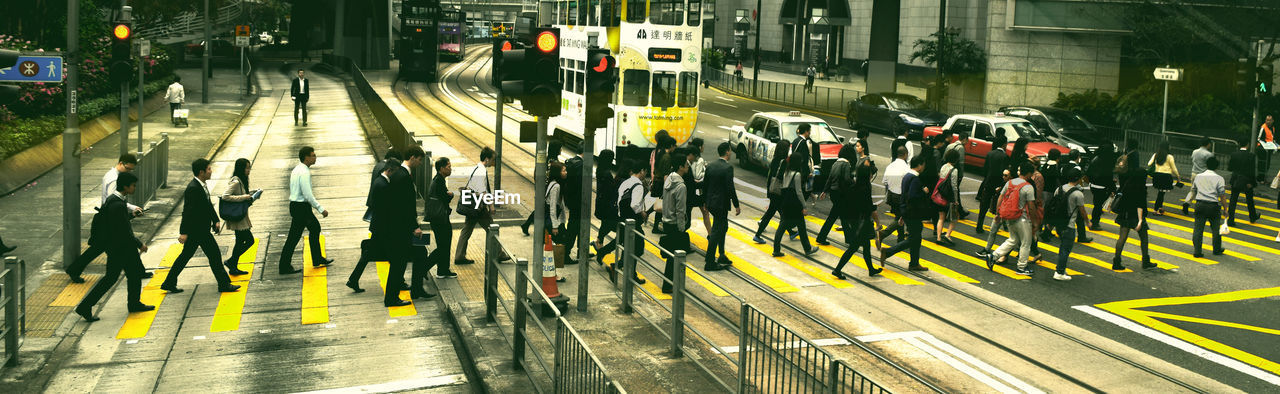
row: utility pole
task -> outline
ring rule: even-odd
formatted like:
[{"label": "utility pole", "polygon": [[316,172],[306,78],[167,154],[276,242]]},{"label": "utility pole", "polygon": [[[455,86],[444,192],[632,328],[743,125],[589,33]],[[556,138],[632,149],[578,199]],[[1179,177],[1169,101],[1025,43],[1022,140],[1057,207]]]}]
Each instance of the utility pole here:
[{"label": "utility pole", "polygon": [[938,40],[935,56],[936,76],[935,89],[936,110],[942,112],[944,101],[942,94],[943,88],[943,62],[946,52],[946,39],[947,35],[946,26],[947,0],[940,0]]},{"label": "utility pole", "polygon": [[[1253,140],[1258,140],[1256,136],[1260,129],[1260,105],[1261,97],[1258,90],[1257,77],[1253,82],[1253,90],[1255,105],[1253,109],[1251,127],[1249,133],[1253,136]],[[1265,43],[1264,39],[1256,42],[1257,48],[1257,55],[1254,66],[1256,70],[1260,68],[1261,63],[1263,60],[1263,46]],[[1254,148],[1259,144],[1253,143]],[[1254,75],[1257,75],[1255,71]]]},{"label": "utility pole", "polygon": [[753,83],[752,96],[758,96],[758,87],[760,64],[760,31],[762,26],[761,19],[762,0],[757,0],[757,6],[753,16],[755,17],[754,25],[756,29],[755,36],[755,41],[753,55],[754,59],[753,74]]},{"label": "utility pole", "polygon": [[211,36],[211,20],[209,12],[209,0],[204,0],[204,11],[203,15],[204,21],[204,47],[202,51],[202,84],[201,101],[204,105],[209,103],[209,78],[211,73],[210,64],[212,47]]},{"label": "utility pole", "polygon": [[144,90],[145,86],[144,71],[146,64],[144,57],[143,40],[135,40],[138,44],[138,82],[137,91],[139,95],[138,100],[138,112],[136,145],[138,154],[141,155],[143,148],[143,117],[145,102],[145,94]]},{"label": "utility pole", "polygon": [[[120,125],[119,132],[120,136],[119,151],[121,156],[128,153],[129,125],[128,109],[130,105],[129,94],[129,83],[126,77],[120,84],[120,97],[119,104],[120,110],[119,114],[120,118]],[[131,7],[127,6],[122,6],[118,23],[129,24],[131,21]],[[127,70],[128,56],[130,51],[125,52],[126,72]],[[141,115],[141,109],[138,114]],[[130,32],[130,39],[132,33]]]},{"label": "utility pole", "polygon": [[77,105],[78,71],[80,65],[79,42],[80,31],[79,26],[79,0],[67,0],[67,41],[66,66],[64,70],[66,77],[65,89],[67,102],[62,148],[63,158],[63,200],[62,265],[65,270],[80,255],[81,225],[80,209],[81,179],[81,169],[79,152],[81,139],[81,132],[79,128]]}]

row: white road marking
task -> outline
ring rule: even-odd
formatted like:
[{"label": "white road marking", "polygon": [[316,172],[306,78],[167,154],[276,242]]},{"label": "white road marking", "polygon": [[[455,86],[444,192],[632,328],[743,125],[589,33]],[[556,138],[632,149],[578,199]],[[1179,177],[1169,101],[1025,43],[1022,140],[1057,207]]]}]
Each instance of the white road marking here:
[{"label": "white road marking", "polygon": [[459,374],[454,374],[398,381],[386,383],[321,390],[306,392],[306,394],[353,393],[382,393],[399,392],[421,390],[464,383],[467,381],[465,375]]},{"label": "white road marking", "polygon": [[767,191],[763,188],[759,186],[752,184],[746,182],[740,179],[735,177],[734,181],[735,184],[743,186],[749,189],[754,190],[760,193],[766,193]]},{"label": "white road marking", "polygon": [[908,343],[951,366],[957,370],[985,384],[1002,393],[1017,393],[1018,391],[999,382],[968,365],[963,363],[938,349],[935,348],[915,337],[903,338]]},{"label": "white road marking", "polygon": [[736,100],[723,96],[714,96],[717,97],[719,99],[732,102]]},{"label": "white road marking", "polygon": [[1137,333],[1213,362],[1275,385],[1280,386],[1280,377],[1263,370],[1228,357],[1139,324],[1119,316],[1088,305],[1079,305],[1072,308]]}]

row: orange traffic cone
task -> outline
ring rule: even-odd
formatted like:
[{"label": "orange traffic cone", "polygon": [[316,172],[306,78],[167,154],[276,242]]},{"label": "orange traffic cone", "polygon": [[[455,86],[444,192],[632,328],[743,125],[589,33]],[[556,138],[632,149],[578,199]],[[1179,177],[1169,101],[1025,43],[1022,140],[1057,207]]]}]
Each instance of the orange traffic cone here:
[{"label": "orange traffic cone", "polygon": [[544,239],[543,270],[542,268],[542,289],[548,298],[555,299],[561,296],[557,284],[557,273],[555,263],[553,244],[550,234],[545,234]]}]

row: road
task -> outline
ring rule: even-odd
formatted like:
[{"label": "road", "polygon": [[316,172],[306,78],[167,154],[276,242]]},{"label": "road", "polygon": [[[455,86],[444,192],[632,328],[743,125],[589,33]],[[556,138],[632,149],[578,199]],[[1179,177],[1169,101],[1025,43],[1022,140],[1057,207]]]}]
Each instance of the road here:
[{"label": "road", "polygon": [[[1076,245],[1069,265],[1075,280],[1063,283],[1050,279],[1058,241],[1042,245],[1044,259],[1033,278],[1020,278],[1007,269],[988,270],[974,254],[986,236],[975,234],[971,220],[957,225],[956,247],[945,247],[926,241],[922,257],[933,270],[920,276],[905,270],[904,254],[888,263],[891,272],[878,279],[853,274],[861,271],[856,261],[847,268],[851,281],[838,281],[826,274],[845,246],[838,243],[809,258],[801,255],[795,241],[785,242],[792,257],[755,259],[768,253],[767,248],[747,254],[762,272],[800,289],[780,295],[805,311],[837,323],[838,329],[856,335],[868,328],[859,324],[908,329],[918,326],[918,318],[948,321],[949,329],[934,333],[972,354],[990,355],[1001,368],[1014,363],[1037,365],[1047,372],[1032,381],[1044,388],[1048,382],[1069,386],[1083,383],[1056,365],[1071,362],[1037,359],[1035,348],[1048,344],[1019,340],[1023,332],[983,333],[980,320],[942,309],[971,308],[977,313],[993,313],[1026,321],[1026,338],[1053,337],[1091,349],[1096,344],[1036,320],[1045,315],[1244,391],[1270,391],[1280,384],[1280,347],[1275,346],[1280,314],[1256,312],[1273,309],[1280,297],[1278,283],[1280,247],[1273,239],[1280,226],[1280,213],[1274,200],[1258,198],[1262,218],[1255,224],[1242,220],[1225,239],[1227,256],[1190,257],[1191,220],[1175,208],[1183,190],[1174,190],[1166,200],[1168,215],[1151,218],[1151,256],[1159,269],[1115,271],[1109,270],[1117,229],[1110,214],[1103,221],[1103,231],[1089,233],[1095,242]],[[493,90],[488,84],[488,55],[477,50],[461,64],[445,67],[444,84],[407,87],[413,94],[425,96],[429,88],[435,96],[467,111],[475,122],[488,128],[493,122]],[[697,136],[707,141],[706,160],[714,160],[714,146],[729,137],[729,128],[741,124],[756,112],[789,111],[793,109],[725,94],[703,88]],[[731,227],[731,252],[756,249],[748,240],[764,204],[764,176],[758,168],[738,168],[738,192],[747,206]],[[867,317],[856,322],[845,321],[844,314],[862,312],[870,305],[906,301],[911,307],[879,309],[883,315]],[[831,205],[823,200],[810,210],[810,236],[817,230]],[[1138,240],[1131,238],[1123,254],[1126,267],[1140,267]],[[853,138],[842,117],[810,113],[827,121],[842,137]],[[532,119],[511,104],[506,110],[507,131],[516,127],[515,121]],[[968,197],[974,194],[981,178],[972,167],[961,189]],[[727,283],[743,283],[732,275],[762,278],[736,269],[730,273],[713,273],[709,276]],[[871,153],[886,151],[889,137],[872,133]],[[1079,355],[1080,361],[1096,358],[1135,364],[1124,356],[1103,354]],[[889,162],[881,155],[873,156],[882,169]],[[693,234],[706,234],[696,219]],[[966,207],[976,213],[976,201],[966,200]],[[962,384],[956,389],[976,389]],[[733,285],[731,291],[746,291]],[[521,148],[532,151],[531,143]]]}]

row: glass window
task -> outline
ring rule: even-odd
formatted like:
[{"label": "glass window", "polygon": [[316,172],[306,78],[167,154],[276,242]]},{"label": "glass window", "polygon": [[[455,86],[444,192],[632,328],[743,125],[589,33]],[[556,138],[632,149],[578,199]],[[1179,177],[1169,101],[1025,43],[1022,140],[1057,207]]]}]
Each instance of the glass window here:
[{"label": "glass window", "polygon": [[567,4],[568,23],[566,24],[573,25],[578,25],[579,17],[578,13],[579,9],[577,0],[568,2],[561,3],[563,8]]},{"label": "glass window", "polygon": [[573,88],[572,83],[573,83],[573,79],[565,77],[570,72],[566,69],[561,68],[561,72],[562,76],[561,80],[563,81],[563,90],[566,91],[572,92]]},{"label": "glass window", "polygon": [[996,129],[1003,133],[1007,137],[1009,142],[1014,142],[1021,138],[1028,138],[1031,142],[1040,141],[1047,141],[1046,137],[1042,134],[1029,122],[1012,122],[1008,123],[1000,123],[995,125]]},{"label": "glass window", "polygon": [[780,139],[780,131],[777,121],[770,120],[767,125],[765,131],[765,138],[771,140]]},{"label": "glass window", "polygon": [[840,143],[835,134],[825,122],[789,122],[782,125],[783,131],[781,137],[787,140],[795,140],[799,126],[803,124],[810,124],[810,136],[811,140],[817,143]]},{"label": "glass window", "polygon": [[650,75],[647,70],[624,70],[622,78],[623,97],[622,101],[623,105],[636,106],[647,106],[649,102],[649,89]]},{"label": "glass window", "polygon": [[762,135],[765,127],[766,119],[764,118],[756,118],[752,120],[752,121],[748,129],[748,131],[756,135]]},{"label": "glass window", "polygon": [[872,107],[881,106],[885,104],[879,95],[865,95],[860,98],[860,100],[862,103]]},{"label": "glass window", "polygon": [[579,94],[583,94],[585,87],[585,72],[576,72],[577,82],[576,86],[577,88],[575,92]]},{"label": "glass window", "polygon": [[688,19],[687,26],[700,26],[701,15],[702,11],[701,0],[689,0],[688,7]]},{"label": "glass window", "polygon": [[626,0],[626,20],[630,23],[643,23],[646,19],[646,0]]},{"label": "glass window", "polygon": [[599,8],[601,4],[600,0],[592,0],[587,3],[590,4],[586,7],[587,13],[587,22],[584,24],[591,26],[600,26],[600,22],[598,18],[598,14]]},{"label": "glass window", "polygon": [[655,73],[653,77],[651,107],[668,108],[675,106],[676,76],[674,73]]},{"label": "glass window", "polygon": [[992,141],[994,137],[993,137],[990,126],[986,123],[978,123],[974,135],[977,139],[988,141]]},{"label": "glass window", "polygon": [[620,0],[603,0],[601,13],[603,20],[601,25],[608,26],[618,26],[621,20],[622,9]]},{"label": "glass window", "polygon": [[891,105],[893,109],[901,110],[916,109],[923,109],[927,108],[927,104],[922,100],[916,97],[907,95],[886,95],[885,98]]},{"label": "glass window", "polygon": [[685,18],[685,7],[684,0],[650,0],[650,22],[659,25],[682,25]]},{"label": "glass window", "polygon": [[682,72],[680,80],[678,106],[687,108],[692,107],[696,107],[698,102],[698,73],[694,72]]},{"label": "glass window", "polygon": [[[948,130],[954,133],[958,133],[972,131],[974,126],[974,121],[967,119],[956,119]],[[988,132],[989,135],[989,129]]]}]

